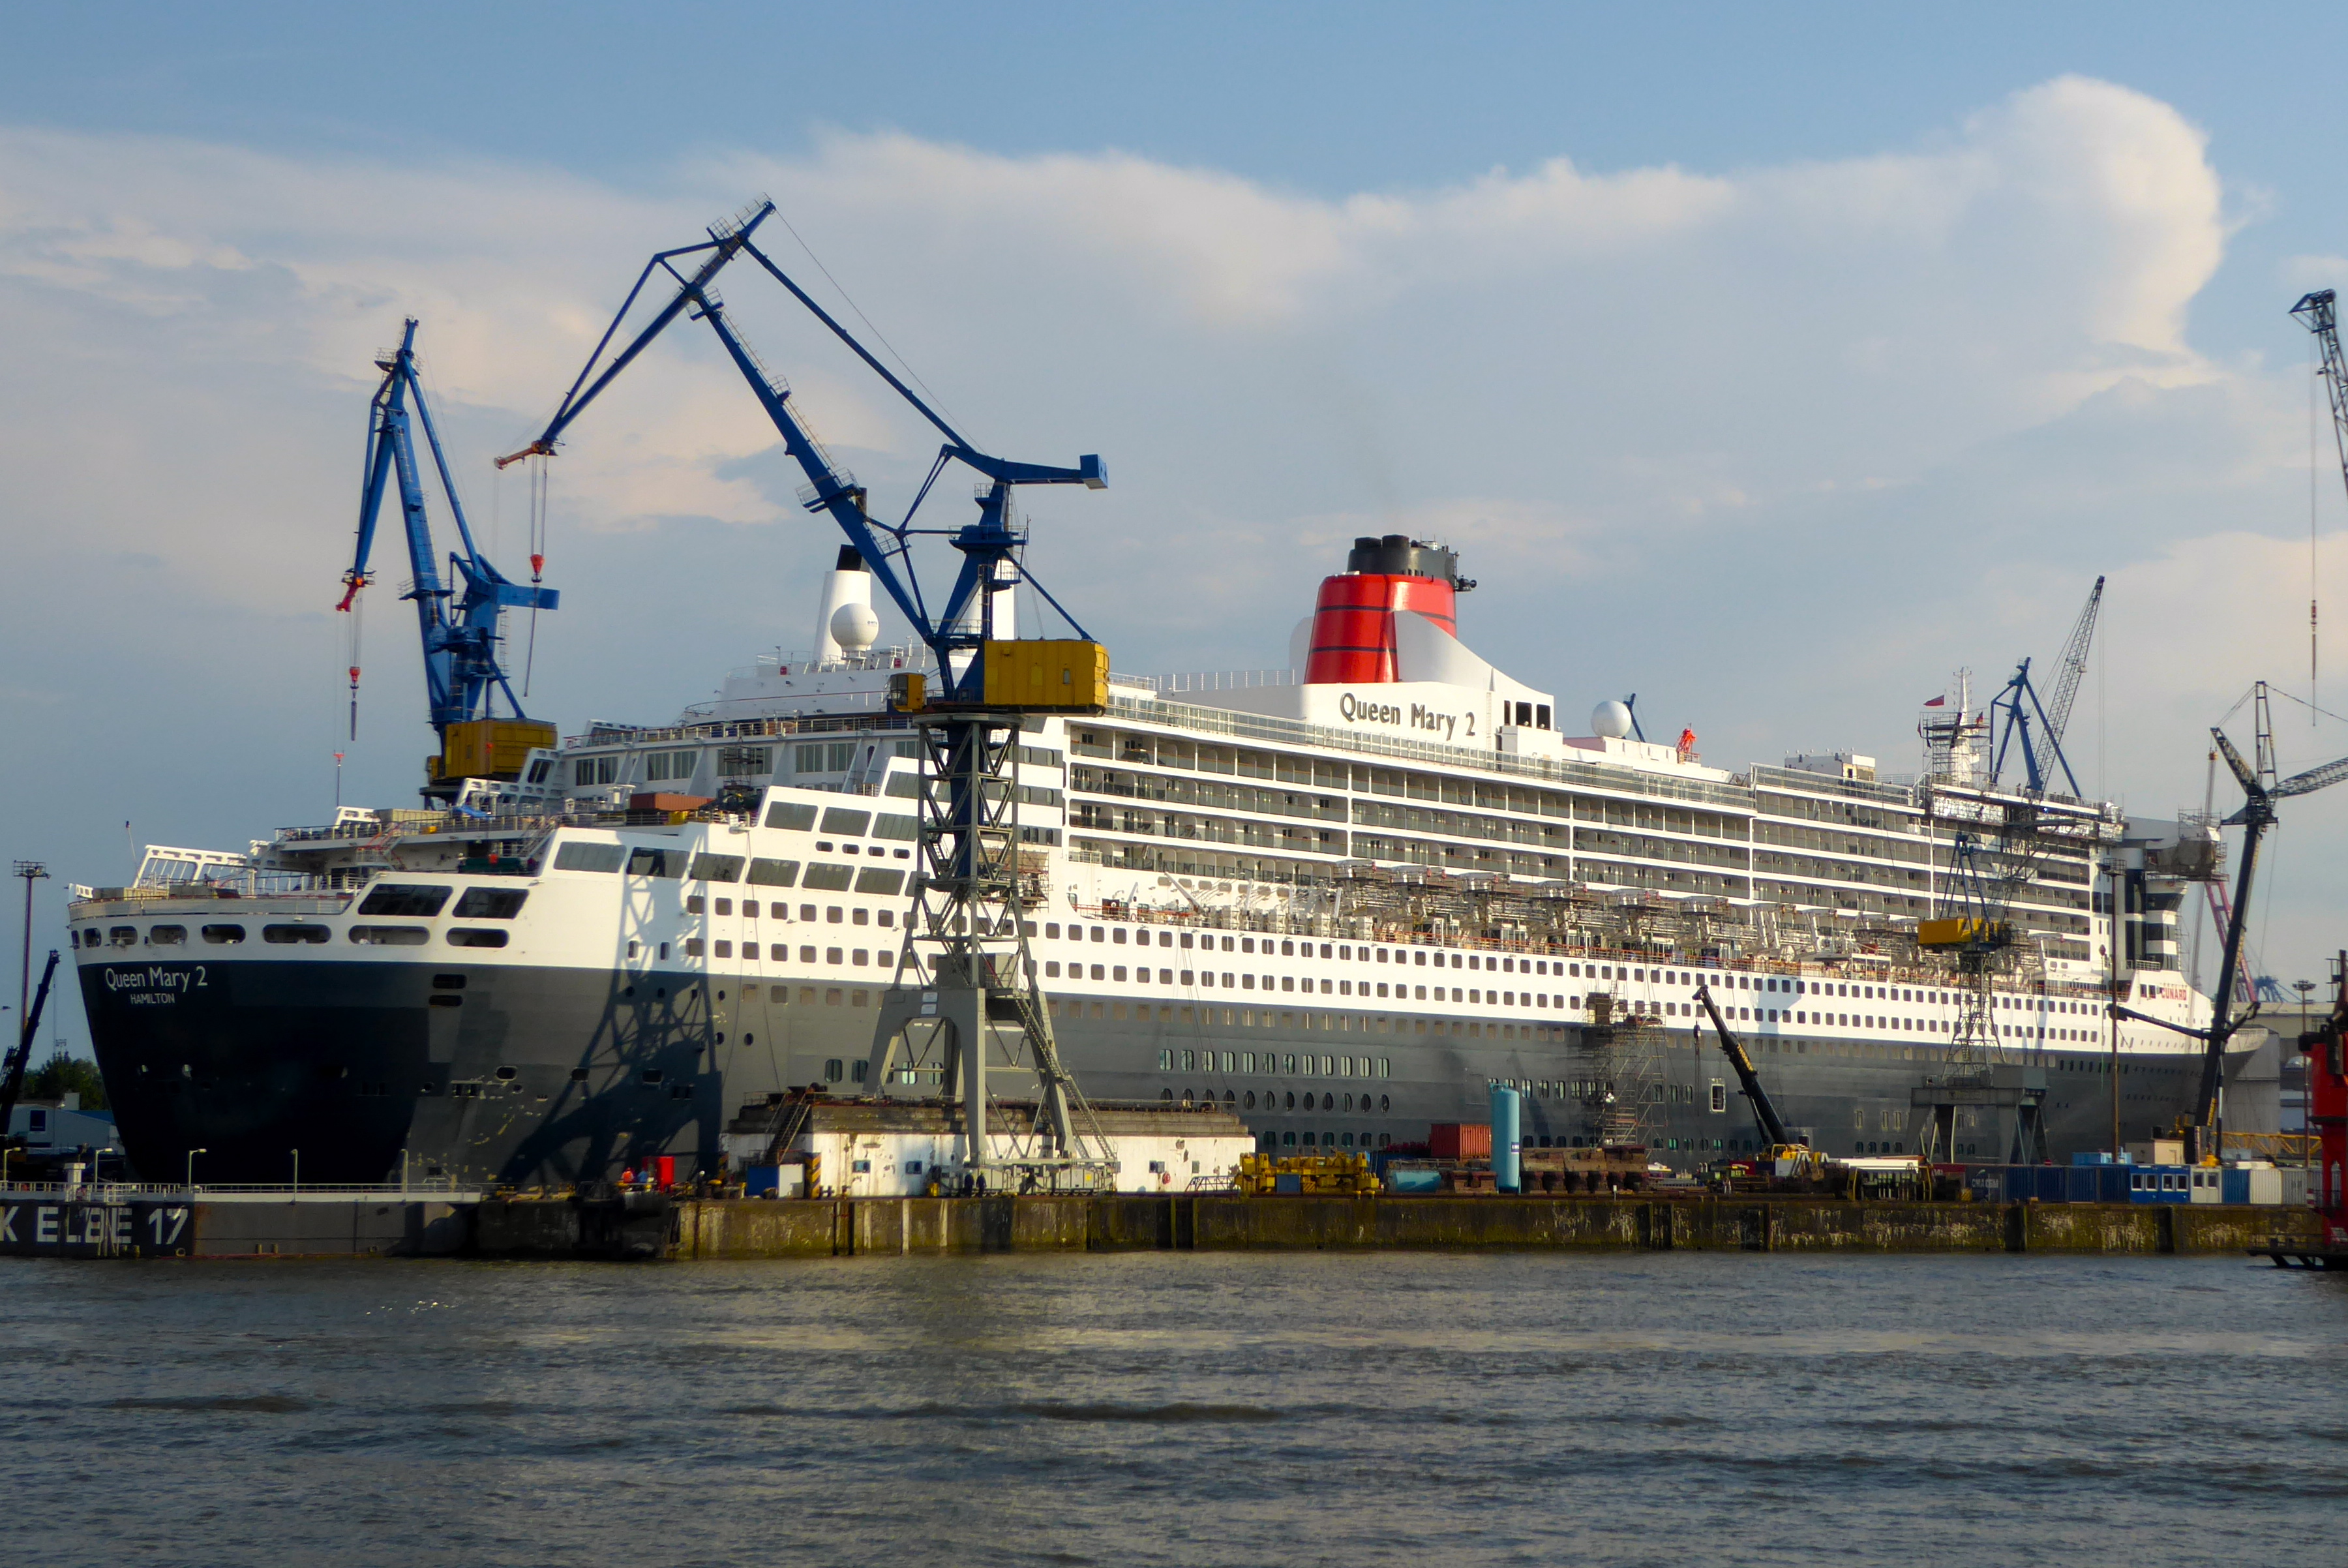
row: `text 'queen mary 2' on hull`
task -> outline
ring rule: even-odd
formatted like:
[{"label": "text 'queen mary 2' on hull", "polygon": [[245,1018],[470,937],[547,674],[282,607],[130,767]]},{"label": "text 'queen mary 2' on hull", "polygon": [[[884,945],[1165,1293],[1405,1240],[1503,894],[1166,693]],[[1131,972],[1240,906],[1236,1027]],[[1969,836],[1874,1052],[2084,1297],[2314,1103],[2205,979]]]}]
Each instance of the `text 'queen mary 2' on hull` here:
[{"label": "text 'queen mary 2' on hull", "polygon": [[[1113,679],[1107,716],[1028,719],[1016,784],[1030,936],[1066,1063],[1094,1099],[1221,1103],[1280,1152],[1417,1142],[1434,1121],[1479,1119],[1492,1081],[1522,1087],[1535,1143],[1639,1142],[1684,1170],[1755,1146],[1759,1134],[1698,1016],[1699,981],[1732,1013],[1784,1117],[1834,1153],[1912,1152],[1921,1130],[1910,1094],[1947,1070],[1961,1004],[1959,975],[1916,931],[1946,903],[1953,840],[2018,798],[1991,783],[1967,690],[1929,727],[1925,774],[1897,785],[1849,753],[1731,771],[1640,738],[1622,704],[1601,704],[1589,736],[1564,734],[1556,699],[1498,671],[1459,640],[1452,552],[1395,535],[1359,541],[1275,675]],[[871,645],[869,575],[849,552],[821,586],[815,647],[732,673],[716,698],[657,728],[602,723],[530,755],[489,813],[352,810],[239,855],[153,849],[136,886],[79,890],[70,915],[85,1003],[126,1148],[143,1174],[235,1181],[328,1181],[434,1177],[528,1184],[600,1178],[656,1151],[714,1167],[730,1118],[796,1085],[904,1095],[935,1092],[927,1068],[886,1086],[863,1082],[882,992],[923,983],[905,944],[913,861],[916,748],[883,693],[921,655]],[[2209,1005],[2178,973],[2176,910],[2210,835],[2130,820],[2109,804],[2033,794],[2035,864],[2008,914],[2024,936],[1993,1007],[1999,1069],[2042,1088],[2047,1156],[2108,1144],[2115,1072],[2105,1000],[2197,1026]],[[2127,1137],[2168,1126],[2193,1099],[2197,1044],[2136,1022],[2118,1026],[2116,1085]],[[1960,1158],[2013,1158],[2012,1129],[1962,1115]],[[2228,1064],[2240,1079],[2261,1047],[2253,1035]]]}]

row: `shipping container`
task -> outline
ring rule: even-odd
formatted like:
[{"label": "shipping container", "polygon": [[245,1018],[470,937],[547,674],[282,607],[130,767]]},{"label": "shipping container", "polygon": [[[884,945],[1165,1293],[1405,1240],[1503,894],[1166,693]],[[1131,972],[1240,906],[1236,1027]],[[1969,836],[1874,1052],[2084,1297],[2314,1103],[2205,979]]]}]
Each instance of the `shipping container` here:
[{"label": "shipping container", "polygon": [[1439,1161],[1489,1160],[1492,1151],[1491,1129],[1488,1123],[1447,1123],[1431,1124],[1427,1140],[1430,1155]]}]

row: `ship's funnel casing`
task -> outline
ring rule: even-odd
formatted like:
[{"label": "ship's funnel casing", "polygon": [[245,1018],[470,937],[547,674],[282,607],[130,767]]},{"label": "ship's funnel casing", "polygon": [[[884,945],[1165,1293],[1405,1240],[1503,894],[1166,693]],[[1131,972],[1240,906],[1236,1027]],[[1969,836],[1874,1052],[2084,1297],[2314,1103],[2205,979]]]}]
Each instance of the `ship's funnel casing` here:
[{"label": "ship's funnel casing", "polygon": [[1456,638],[1457,558],[1451,551],[1398,535],[1356,539],[1345,573],[1323,580],[1310,632],[1305,685],[1396,682],[1395,612],[1408,609]]},{"label": "ship's funnel casing", "polygon": [[839,610],[846,604],[861,604],[869,609],[872,603],[872,579],[865,562],[852,546],[842,545],[836,564],[826,583],[815,629],[814,647],[819,666],[841,662],[844,651],[833,634],[833,621]]}]

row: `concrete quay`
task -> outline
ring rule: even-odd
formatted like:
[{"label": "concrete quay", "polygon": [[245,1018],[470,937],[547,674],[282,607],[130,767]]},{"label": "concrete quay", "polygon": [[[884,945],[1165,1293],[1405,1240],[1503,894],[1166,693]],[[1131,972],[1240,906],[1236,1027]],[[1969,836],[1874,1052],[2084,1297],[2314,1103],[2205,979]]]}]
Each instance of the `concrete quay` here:
[{"label": "concrete quay", "polygon": [[2321,1247],[2319,1217],[2304,1208],[2174,1204],[1933,1203],[1810,1197],[1707,1197],[1083,1195],[939,1199],[706,1200],[640,1194],[608,1198],[300,1194],[282,1201],[174,1194],[12,1193],[0,1194],[0,1256],[201,1260],[412,1256],[676,1262],[1004,1252],[1408,1250],[1627,1251],[1675,1249],[1800,1253],[2231,1254]]}]

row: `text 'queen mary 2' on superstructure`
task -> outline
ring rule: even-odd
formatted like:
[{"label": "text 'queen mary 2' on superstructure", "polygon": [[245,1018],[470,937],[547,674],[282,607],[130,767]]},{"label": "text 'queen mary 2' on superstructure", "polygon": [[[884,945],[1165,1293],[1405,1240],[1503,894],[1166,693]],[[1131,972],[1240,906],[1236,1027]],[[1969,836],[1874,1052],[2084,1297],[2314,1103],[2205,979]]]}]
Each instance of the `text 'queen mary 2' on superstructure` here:
[{"label": "text 'queen mary 2' on superstructure", "polygon": [[[1916,940],[1918,923],[1948,903],[1952,841],[2000,808],[1964,692],[1917,783],[1877,782],[1871,759],[1844,755],[1731,771],[1638,737],[1622,704],[1601,704],[1589,736],[1560,729],[1556,698],[1498,672],[1458,638],[1454,554],[1395,535],[1359,541],[1298,632],[1286,672],[1113,681],[1106,717],[1030,718],[1015,784],[1033,946],[1065,1061],[1095,1100],[1219,1101],[1280,1152],[1420,1140],[1431,1121],[1478,1119],[1493,1080],[1523,1088],[1536,1143],[1641,1142],[1682,1169],[1754,1146],[1758,1133],[1698,1017],[1700,980],[1732,1011],[1785,1118],[1835,1153],[1913,1151],[1921,1130],[1910,1094],[1948,1069],[1962,1000],[1953,965]],[[210,1181],[282,1181],[296,1147],[304,1181],[373,1181],[411,1173],[523,1183],[602,1177],[656,1150],[714,1165],[729,1117],[795,1085],[853,1093],[934,1093],[929,1068],[864,1082],[882,991],[922,983],[904,940],[913,861],[916,748],[884,698],[889,679],[925,655],[877,645],[869,573],[849,550],[822,585],[813,649],[761,660],[664,727],[599,723],[530,757],[487,812],[352,810],[235,855],[153,850],[138,886],[79,892],[72,934],[97,1052],[127,1147],[142,1171],[175,1173],[196,1148]],[[2034,795],[2035,864],[2009,909],[2022,959],[1993,995],[1995,1052],[2041,1085],[2047,1154],[2107,1144],[2113,1085],[2104,998],[2195,1026],[2209,1007],[2178,971],[2177,884],[2158,877],[2164,825],[2138,831],[2107,804]],[[2118,1031],[2119,1096],[2128,1137],[2168,1125],[2194,1098],[2199,1044],[2135,1022]],[[2011,1130],[1957,1118],[1959,1158],[2011,1159]],[[2116,955],[2106,888],[2124,887]]]}]

